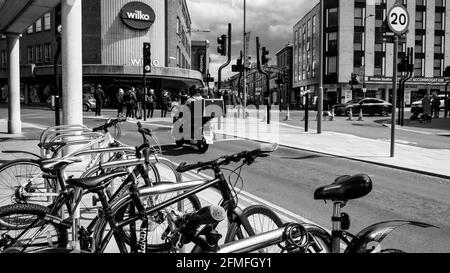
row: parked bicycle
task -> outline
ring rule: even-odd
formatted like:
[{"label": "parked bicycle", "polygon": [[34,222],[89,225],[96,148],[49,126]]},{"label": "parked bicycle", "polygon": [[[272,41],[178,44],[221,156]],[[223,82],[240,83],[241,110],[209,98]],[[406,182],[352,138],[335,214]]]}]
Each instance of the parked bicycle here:
[{"label": "parked bicycle", "polygon": [[[151,187],[138,188],[134,182],[129,188],[130,194],[122,196],[112,202],[108,202],[105,190],[112,179],[126,175],[122,172],[116,172],[103,175],[99,177],[82,179],[69,179],[65,182],[71,187],[79,187],[98,196],[102,205],[102,209],[92,235],[92,240],[81,235],[82,245],[86,243],[91,252],[104,252],[113,236],[120,252],[124,253],[129,252],[179,251],[183,247],[177,244],[177,232],[167,228],[162,238],[164,240],[162,244],[149,243],[149,232],[154,231],[154,223],[170,221],[176,215],[189,213],[182,209],[176,209],[172,206],[177,204],[210,187],[217,187],[224,198],[220,205],[227,211],[227,217],[230,225],[227,236],[226,241],[231,241],[264,232],[261,228],[273,229],[282,225],[281,221],[274,212],[264,206],[253,206],[243,210],[238,208],[236,193],[221,171],[221,167],[231,163],[243,161],[241,167],[253,164],[256,158],[268,156],[269,150],[256,150],[251,152],[244,152],[231,156],[225,156],[213,161],[188,166],[184,164],[179,166],[178,171],[185,172],[198,168],[214,170],[216,178],[210,181],[194,181],[179,183],[165,183],[161,182]],[[20,227],[19,234],[3,234],[3,243],[0,248],[7,252],[21,252],[41,250],[47,248],[64,247],[67,243],[67,226],[41,206],[33,204],[24,205],[16,204],[0,209],[0,218],[13,216],[19,219],[23,219],[23,214],[32,215],[34,220],[32,224]],[[147,198],[177,192],[184,192],[177,196],[155,204],[145,204]],[[256,227],[252,226],[252,217],[265,217],[267,225]],[[53,229],[52,237],[44,232],[48,226]],[[31,237],[24,237],[32,229],[36,230]],[[63,161],[56,164],[70,164],[70,162]],[[51,243],[45,238],[52,238]],[[38,237],[41,241],[35,241]]]},{"label": "parked bicycle", "polygon": [[[0,218],[0,229],[3,233],[3,238],[14,238],[10,235],[11,231],[19,231],[24,234],[19,234],[21,238],[30,231],[41,225],[41,222],[34,222],[33,225],[29,225],[36,216],[45,212],[46,216],[57,220],[60,227],[54,230],[60,229],[57,241],[65,242],[67,235],[67,229],[64,233],[64,229],[72,228],[78,231],[79,221],[79,208],[83,196],[90,191],[81,191],[77,188],[70,188],[66,186],[65,169],[69,165],[80,161],[79,158],[65,158],[59,159],[43,160],[39,162],[41,170],[56,178],[61,189],[55,202],[51,206],[47,207],[31,204],[16,204],[0,208],[0,215],[5,216]],[[139,131],[143,137],[145,143],[140,146],[135,148],[136,159],[120,160],[105,163],[97,167],[86,171],[87,177],[79,179],[85,181],[98,181],[96,177],[89,176],[97,172],[97,168],[103,173],[100,177],[109,178],[108,174],[112,171],[128,175],[115,192],[111,194],[106,188],[105,190],[106,196],[111,201],[126,193],[130,184],[152,186],[160,181],[155,181],[150,174],[152,169],[159,164],[163,164],[172,173],[176,173],[174,165],[169,161],[163,158],[159,158],[155,156],[153,148],[148,139],[152,134],[150,130],[144,129],[139,123]],[[200,208],[200,203],[197,197],[193,196],[187,199],[188,203],[186,207],[193,210]],[[166,195],[157,195],[147,198],[146,202],[151,205],[170,197]],[[93,227],[99,218],[95,217],[88,229],[80,228],[80,236],[85,237],[92,232]],[[65,206],[70,218],[65,219],[59,214],[63,207]],[[2,241],[4,250],[11,249],[11,244],[6,243],[9,239]],[[181,177],[177,174],[175,178],[171,183],[177,183],[181,181]],[[73,235],[72,242],[78,243],[77,231]],[[164,222],[158,222],[159,226]],[[141,179],[145,183],[140,183]],[[24,213],[28,216],[23,217]],[[155,159],[151,159],[154,155]],[[82,247],[86,248],[84,244]],[[111,180],[108,185],[113,181]]]}]

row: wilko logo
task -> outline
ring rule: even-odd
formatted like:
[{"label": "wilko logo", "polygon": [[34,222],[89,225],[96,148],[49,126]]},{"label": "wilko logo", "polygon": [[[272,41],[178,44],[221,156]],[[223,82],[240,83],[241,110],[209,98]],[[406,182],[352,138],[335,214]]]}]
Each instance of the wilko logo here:
[{"label": "wilko logo", "polygon": [[133,29],[138,30],[145,30],[151,27],[155,20],[155,13],[153,9],[149,6],[144,3],[140,2],[130,2],[123,7],[121,11],[121,18],[124,24]]},{"label": "wilko logo", "polygon": [[129,19],[140,20],[149,21],[150,19],[150,15],[146,14],[145,14],[141,11],[140,10],[136,10],[134,13],[130,12],[128,12],[126,13]]}]

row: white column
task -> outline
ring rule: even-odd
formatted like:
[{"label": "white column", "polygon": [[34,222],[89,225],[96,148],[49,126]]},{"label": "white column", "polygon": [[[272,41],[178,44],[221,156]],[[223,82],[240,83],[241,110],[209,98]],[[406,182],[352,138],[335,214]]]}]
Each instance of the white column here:
[{"label": "white column", "polygon": [[8,112],[9,116],[8,121],[8,134],[21,134],[22,132],[21,124],[20,103],[20,60],[19,56],[20,52],[19,47],[19,34],[12,34],[7,36],[8,50],[8,69],[9,73],[8,86]]},{"label": "white column", "polygon": [[62,0],[62,57],[63,103],[63,125],[74,125],[83,124],[82,97],[83,88],[82,45],[82,0]]}]

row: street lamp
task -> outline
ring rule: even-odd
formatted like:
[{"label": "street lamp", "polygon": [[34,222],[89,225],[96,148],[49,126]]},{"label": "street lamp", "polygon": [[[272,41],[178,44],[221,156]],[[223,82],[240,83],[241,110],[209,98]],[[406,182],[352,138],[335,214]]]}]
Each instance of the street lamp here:
[{"label": "street lamp", "polygon": [[[366,46],[367,30],[367,19],[371,17],[373,17],[376,15],[370,14],[364,18],[364,52],[366,52],[367,44]],[[366,76],[365,72],[366,66],[366,58],[364,55],[364,65],[362,66],[363,70],[363,96],[364,100],[366,96],[366,84],[365,80]]]}]

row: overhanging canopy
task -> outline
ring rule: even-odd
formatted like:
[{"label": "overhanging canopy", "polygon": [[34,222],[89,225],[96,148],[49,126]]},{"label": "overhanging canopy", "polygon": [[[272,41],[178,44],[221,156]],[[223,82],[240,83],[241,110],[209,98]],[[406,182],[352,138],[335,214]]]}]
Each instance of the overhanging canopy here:
[{"label": "overhanging canopy", "polygon": [[44,14],[60,3],[60,0],[0,0],[0,34],[6,34],[10,33],[19,34],[23,33],[28,27],[34,23]]}]

